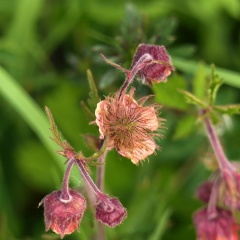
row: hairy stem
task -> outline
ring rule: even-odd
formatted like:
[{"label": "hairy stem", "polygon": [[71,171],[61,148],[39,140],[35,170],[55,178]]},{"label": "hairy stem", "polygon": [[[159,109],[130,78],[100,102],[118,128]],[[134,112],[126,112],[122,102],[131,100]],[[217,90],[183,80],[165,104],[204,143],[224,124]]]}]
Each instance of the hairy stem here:
[{"label": "hairy stem", "polygon": [[205,127],[209,140],[217,158],[220,170],[223,172],[227,169],[235,170],[232,168],[234,168],[229,162],[223,150],[222,146],[218,137],[212,124],[211,120],[207,117],[204,119],[204,123]]},{"label": "hairy stem", "polygon": [[[100,164],[97,169],[97,185],[101,192],[105,191],[104,190],[104,185],[105,167],[105,160],[107,152],[105,151],[98,159],[98,163]],[[97,225],[97,231],[96,240],[105,240],[106,238],[105,234],[105,230],[104,225],[100,222],[98,222]],[[108,139],[104,139],[100,144],[99,148],[102,148],[102,144],[103,146],[107,140]]]},{"label": "hairy stem", "polygon": [[99,189],[92,179],[88,172],[87,171],[84,165],[82,160],[76,160],[76,163],[82,175],[91,188],[98,197],[101,197],[103,194]]},{"label": "hairy stem", "polygon": [[62,186],[61,200],[64,201],[70,201],[71,199],[71,195],[69,193],[69,183],[70,173],[75,162],[75,159],[73,158],[68,161],[68,165],[65,172],[63,181]]}]

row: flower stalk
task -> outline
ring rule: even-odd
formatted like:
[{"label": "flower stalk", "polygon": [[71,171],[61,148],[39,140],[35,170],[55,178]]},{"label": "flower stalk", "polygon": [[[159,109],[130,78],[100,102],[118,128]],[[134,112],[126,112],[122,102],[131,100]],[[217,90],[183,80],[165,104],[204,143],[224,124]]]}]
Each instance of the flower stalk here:
[{"label": "flower stalk", "polygon": [[72,168],[75,163],[75,159],[73,158],[74,159],[70,159],[68,162],[67,168],[65,172],[63,181],[62,186],[62,190],[61,194],[60,199],[62,202],[67,202],[71,201],[72,198],[70,194],[69,193],[69,181],[70,175]]},{"label": "flower stalk", "polygon": [[204,120],[204,124],[209,140],[217,158],[217,159],[219,166],[219,170],[220,168],[221,172],[225,172],[227,170],[232,171],[236,171],[236,169],[228,160],[223,150],[223,148],[218,137],[210,119],[208,118],[210,117],[205,117]]}]

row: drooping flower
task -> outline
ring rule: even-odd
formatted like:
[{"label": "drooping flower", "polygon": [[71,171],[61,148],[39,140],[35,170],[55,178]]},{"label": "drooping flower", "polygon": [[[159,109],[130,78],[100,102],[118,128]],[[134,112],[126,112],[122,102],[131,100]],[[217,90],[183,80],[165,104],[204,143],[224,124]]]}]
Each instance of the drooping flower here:
[{"label": "drooping flower", "polygon": [[97,220],[110,227],[115,227],[123,222],[124,220],[127,216],[127,212],[125,208],[122,205],[117,198],[110,198],[109,196],[105,195],[104,195],[98,199],[98,204],[97,202],[95,217]]},{"label": "drooping flower", "polygon": [[165,47],[163,46],[154,45],[146,44],[140,44],[137,49],[132,62],[131,68],[131,72],[137,72],[137,73],[142,80],[144,82],[150,84],[148,85],[152,85],[152,82],[157,82],[166,81],[168,76],[171,74],[171,71],[175,71],[171,61],[170,57],[167,52]]},{"label": "drooping flower", "polygon": [[237,170],[231,162],[229,160],[229,165],[233,167],[232,168],[228,168],[221,171],[220,181],[221,181],[219,192],[220,193],[219,198],[222,203],[223,203],[234,212],[234,210],[240,210],[240,175]]},{"label": "drooping flower", "polygon": [[156,131],[160,128],[163,120],[158,115],[159,105],[151,105],[146,107],[142,106],[149,97],[145,97],[137,101],[133,99],[134,91],[133,87],[128,94],[123,94],[119,99],[117,94],[113,97],[107,97],[104,101],[99,102],[95,111],[96,119],[95,123],[99,126],[100,138],[108,136],[109,140],[108,148],[114,148],[123,156],[130,159],[134,164],[138,164],[142,160],[154,153],[157,146],[154,140],[154,136],[160,136]]},{"label": "drooping flower", "polygon": [[232,216],[231,212],[228,211],[220,208],[217,208],[217,213],[216,217],[212,218],[209,218],[208,212],[207,208],[203,208],[198,211],[194,214],[194,221],[195,227],[197,231],[197,240],[238,240],[238,230],[239,228],[234,219]]},{"label": "drooping flower", "polygon": [[50,229],[56,233],[61,235],[62,239],[66,234],[70,234],[80,227],[79,225],[86,208],[86,199],[77,192],[73,190],[69,190],[70,196],[70,200],[65,200],[61,198],[62,191],[58,190],[53,192],[45,197],[40,204],[44,204],[44,215],[45,219],[46,231]]}]

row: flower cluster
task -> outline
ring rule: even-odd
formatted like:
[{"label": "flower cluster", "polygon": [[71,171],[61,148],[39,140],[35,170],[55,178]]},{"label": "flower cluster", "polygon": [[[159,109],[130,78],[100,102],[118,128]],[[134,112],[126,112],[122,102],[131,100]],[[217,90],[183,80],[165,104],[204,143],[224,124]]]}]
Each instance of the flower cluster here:
[{"label": "flower cluster", "polygon": [[194,222],[197,232],[197,240],[203,240],[207,239],[210,240],[238,240],[238,231],[240,227],[235,217],[235,213],[240,210],[240,175],[235,165],[227,159],[224,153],[219,140],[211,123],[210,119],[206,118],[204,121],[208,136],[215,153],[219,168],[213,175],[211,179],[203,183],[197,190],[196,195],[202,202],[206,204],[203,208],[197,211],[194,215]]},{"label": "flower cluster", "polygon": [[[103,193],[101,179],[103,172],[104,157],[107,151],[114,148],[123,156],[130,159],[135,165],[155,152],[158,147],[154,139],[161,136],[159,132],[162,125],[163,119],[159,117],[158,111],[160,106],[154,104],[147,106],[143,106],[145,102],[149,99],[149,96],[141,98],[137,102],[134,98],[134,90],[132,87],[127,94],[127,88],[137,74],[146,83],[152,85],[153,82],[165,81],[174,68],[164,46],[158,46],[142,44],[138,48],[132,63],[131,69],[127,70],[116,64],[109,61],[103,56],[106,61],[112,65],[122,70],[126,73],[126,79],[122,86],[116,94],[112,96],[108,96],[102,101],[98,103],[95,111],[96,119],[94,122],[99,128],[101,142],[101,146],[95,146],[99,151],[89,157],[84,157],[82,153],[75,153],[74,149],[64,140],[62,140],[61,135],[58,130],[50,110],[46,108],[47,115],[50,121],[50,129],[53,135],[52,140],[58,144],[62,149],[57,152],[67,159],[67,167],[65,172],[61,190],[54,191],[45,197],[40,203],[44,208],[44,213],[46,232],[50,229],[56,233],[60,234],[62,239],[66,234],[70,234],[77,229],[86,209],[86,199],[78,192],[69,188],[69,180],[72,166],[76,164],[87,186],[87,193],[92,205],[95,205],[95,219],[109,227],[115,227],[122,223],[127,215],[127,211],[116,197],[110,197]],[[93,160],[97,160],[101,163],[98,167],[100,180],[96,185],[89,174],[89,165]],[[90,196],[94,196],[92,200]]]}]

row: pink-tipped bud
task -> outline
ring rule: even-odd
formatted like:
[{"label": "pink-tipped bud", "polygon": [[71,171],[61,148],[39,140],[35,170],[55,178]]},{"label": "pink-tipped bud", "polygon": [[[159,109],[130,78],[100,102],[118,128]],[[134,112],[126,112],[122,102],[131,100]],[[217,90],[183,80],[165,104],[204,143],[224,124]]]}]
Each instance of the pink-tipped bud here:
[{"label": "pink-tipped bud", "polygon": [[[131,69],[137,69],[139,77],[143,80],[143,82],[147,83],[152,86],[152,82],[156,82],[165,81],[167,78],[171,73],[171,71],[175,70],[172,64],[170,57],[167,52],[165,47],[163,46],[144,44],[140,44],[138,47],[133,60],[132,64]],[[150,56],[152,59],[147,62],[142,63],[141,59],[142,59],[144,55],[146,56]]]},{"label": "pink-tipped bud", "polygon": [[62,191],[58,190],[53,192],[45,197],[40,204],[40,206],[43,202],[44,208],[44,215],[45,219],[46,231],[50,229],[56,233],[61,235],[62,239],[66,234],[70,234],[76,230],[79,226],[81,220],[86,208],[86,199],[77,192],[73,190],[69,190],[70,195],[68,200],[62,199]]},{"label": "pink-tipped bud", "polygon": [[210,197],[213,186],[213,182],[207,181],[203,183],[198,187],[198,188],[196,192],[196,197],[200,199],[202,202],[207,203],[209,202]]},{"label": "pink-tipped bud", "polygon": [[127,216],[127,212],[125,208],[122,205],[117,198],[111,198],[106,195],[104,195],[99,198],[98,203],[96,207],[96,211],[95,216],[96,219],[104,224],[105,224],[110,227],[115,227],[123,222],[124,220]]},{"label": "pink-tipped bud", "polygon": [[207,208],[203,208],[196,212],[194,216],[194,221],[197,232],[197,240],[238,240],[238,231],[239,227],[238,226],[235,222],[233,218],[231,213],[228,211],[223,209],[217,208],[217,213],[216,217],[212,218],[209,218],[208,212]]}]

